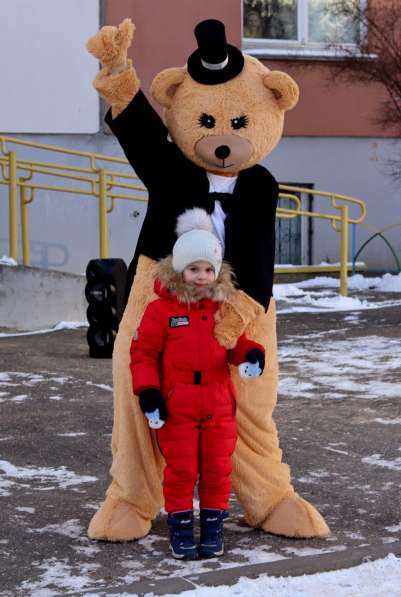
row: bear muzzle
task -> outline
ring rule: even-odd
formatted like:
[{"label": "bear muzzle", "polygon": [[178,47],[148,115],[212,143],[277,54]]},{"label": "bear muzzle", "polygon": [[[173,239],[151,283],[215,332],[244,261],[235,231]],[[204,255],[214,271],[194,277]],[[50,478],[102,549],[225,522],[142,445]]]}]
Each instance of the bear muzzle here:
[{"label": "bear muzzle", "polygon": [[196,143],[195,148],[195,152],[198,158],[200,158],[207,168],[211,168],[227,172],[238,172],[251,157],[253,150],[251,143],[246,139],[237,135],[208,135]]}]

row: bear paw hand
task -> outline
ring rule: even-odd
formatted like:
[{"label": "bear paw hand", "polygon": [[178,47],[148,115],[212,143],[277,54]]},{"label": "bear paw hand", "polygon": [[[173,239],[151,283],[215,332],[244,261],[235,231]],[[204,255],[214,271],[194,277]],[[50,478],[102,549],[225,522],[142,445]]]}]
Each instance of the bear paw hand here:
[{"label": "bear paw hand", "polygon": [[125,67],[127,56],[127,51],[131,44],[133,37],[135,27],[130,18],[126,18],[118,27],[112,26],[104,26],[99,32],[89,39],[86,46],[88,51],[95,57],[101,61],[103,66],[111,68]]},{"label": "bear paw hand", "polygon": [[238,339],[243,333],[246,327],[246,323],[242,317],[230,303],[225,302],[216,313],[215,318],[215,323],[214,334],[220,345],[228,349],[234,348]]}]

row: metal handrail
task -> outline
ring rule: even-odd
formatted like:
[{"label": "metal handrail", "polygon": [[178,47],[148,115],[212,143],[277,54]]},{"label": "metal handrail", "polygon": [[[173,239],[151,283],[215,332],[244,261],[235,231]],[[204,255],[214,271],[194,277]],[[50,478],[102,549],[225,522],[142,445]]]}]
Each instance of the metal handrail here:
[{"label": "metal handrail", "polygon": [[125,164],[128,162],[123,158],[119,158],[112,156],[108,156],[104,154],[100,154],[95,152],[89,152],[69,149],[57,146],[22,140],[12,137],[4,136],[0,136],[0,152],[4,154],[6,153],[5,146],[6,148],[6,143],[26,146],[41,149],[48,150],[54,153],[61,153],[69,155],[75,155],[81,157],[86,157],[91,161],[98,159],[102,161],[106,161],[116,163]]},{"label": "metal handrail", "polygon": [[[3,136],[0,136],[0,185],[8,186],[9,218],[9,254],[13,259],[18,260],[18,224],[17,195],[19,189],[20,199],[20,212],[23,265],[30,265],[27,205],[33,201],[37,191],[42,190],[94,197],[98,198],[99,216],[99,254],[101,258],[108,258],[108,215],[114,208],[115,200],[147,201],[147,190],[134,174],[115,171],[110,168],[111,164],[128,165],[127,160],[98,153],[75,150]],[[347,264],[349,237],[348,232],[349,224],[352,225],[354,243],[355,226],[363,221],[366,215],[365,203],[361,200],[350,196],[297,186],[280,185],[279,200],[288,199],[294,203],[294,208],[278,207],[277,214],[279,218],[311,217],[330,221],[334,230],[340,233],[340,293],[346,296],[348,269]],[[15,150],[9,150],[10,145],[22,146],[88,159],[89,163],[87,167],[62,164],[18,158]],[[317,196],[330,200],[331,209],[336,210],[331,213],[313,212],[302,209],[302,201],[296,193]],[[63,179],[67,185],[58,185],[31,181],[34,175]],[[359,208],[359,217],[350,217],[349,212],[350,208]],[[71,181],[77,182],[80,186],[70,186]],[[102,166],[99,162],[107,163],[107,167]],[[127,194],[126,190],[136,192]],[[112,201],[108,207],[108,200]]]},{"label": "metal handrail", "polygon": [[[317,190],[303,187],[283,185],[280,185],[280,189],[283,191],[298,192],[308,194],[312,194],[316,196],[326,197],[330,199],[333,207],[340,210],[341,206],[337,204],[337,201],[344,201],[359,206],[361,212],[359,217],[355,219],[350,217],[348,220],[350,224],[360,224],[364,219],[366,215],[366,206],[364,201],[347,195]],[[304,212],[301,214],[296,213],[293,217],[297,215],[310,215],[311,212]],[[295,195],[285,195],[287,197],[300,199]],[[335,218],[333,213],[333,220],[339,219],[341,218]],[[284,197],[284,192],[279,194]]]}]

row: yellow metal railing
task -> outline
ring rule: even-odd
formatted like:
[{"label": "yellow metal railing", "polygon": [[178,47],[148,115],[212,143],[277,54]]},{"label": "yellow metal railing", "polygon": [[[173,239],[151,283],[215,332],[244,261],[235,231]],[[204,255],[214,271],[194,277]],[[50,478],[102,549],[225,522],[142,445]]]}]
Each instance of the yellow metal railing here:
[{"label": "yellow metal railing", "polygon": [[[102,259],[108,256],[108,221],[107,214],[114,210],[115,199],[147,201],[146,190],[135,175],[110,170],[110,165],[127,165],[127,161],[123,159],[96,153],[72,150],[49,145],[0,136],[0,184],[8,186],[9,210],[9,254],[14,260],[18,259],[17,242],[17,202],[18,188],[20,194],[21,236],[24,265],[30,265],[27,205],[34,200],[36,191],[43,190],[96,197],[98,201],[99,219],[99,254]],[[10,145],[22,146],[84,159],[87,163],[86,167],[67,165],[33,160],[17,159],[16,150],[7,150]],[[31,182],[33,175],[41,175],[58,178],[68,182],[75,181],[75,186],[52,184],[40,182]],[[142,192],[141,194],[123,193],[125,189]]]},{"label": "yellow metal railing", "polygon": [[[9,256],[18,261],[18,192],[20,207],[20,221],[23,264],[29,266],[30,258],[28,220],[28,204],[34,200],[37,191],[41,190],[94,197],[98,202],[99,253],[100,258],[108,258],[108,215],[114,208],[115,200],[147,201],[147,190],[135,175],[113,170],[113,166],[128,166],[128,162],[124,159],[96,153],[74,150],[8,137],[0,136],[0,185],[8,187],[9,241]],[[334,230],[340,233],[340,294],[347,295],[349,225],[361,224],[366,214],[364,201],[349,196],[300,187],[280,185],[280,199],[288,199],[295,203],[294,209],[278,207],[278,217],[284,218],[307,217],[329,220]],[[46,152],[79,158],[85,164],[78,166],[18,158],[15,146],[36,149]],[[303,211],[301,199],[296,193],[316,196],[326,198],[334,211],[330,213]],[[353,206],[359,210],[358,217],[350,217],[349,209]],[[53,177],[57,180],[62,179],[61,184],[49,184],[48,179]],[[34,177],[46,176],[46,182],[32,181]]]},{"label": "yellow metal railing", "polygon": [[[290,209],[278,207],[277,213],[278,217],[287,218],[293,218],[303,216],[316,218],[330,221],[332,227],[335,231],[340,233],[340,294],[346,296],[348,288],[347,280],[348,276],[349,231],[349,225],[352,224],[355,231],[355,224],[360,224],[364,219],[366,215],[366,207],[364,201],[350,196],[301,187],[280,185],[280,199],[284,198],[292,200],[295,204],[295,209]],[[301,201],[299,196],[293,193],[300,193],[328,199],[333,209],[340,213],[328,213],[312,212],[303,210]],[[349,210],[352,205],[358,209],[359,213],[358,217],[349,217]]]}]

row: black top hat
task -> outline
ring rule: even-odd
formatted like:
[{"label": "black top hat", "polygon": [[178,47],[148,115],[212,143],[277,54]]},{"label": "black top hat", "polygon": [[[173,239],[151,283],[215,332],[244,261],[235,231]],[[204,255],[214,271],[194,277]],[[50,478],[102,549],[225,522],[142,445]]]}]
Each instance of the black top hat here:
[{"label": "black top hat", "polygon": [[240,50],[226,42],[225,29],[224,25],[221,21],[210,19],[201,22],[196,26],[194,32],[198,45],[198,49],[193,52],[190,56],[187,63],[187,68],[190,75],[196,82],[208,85],[220,84],[232,79],[242,71],[244,63],[244,58]]}]

